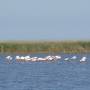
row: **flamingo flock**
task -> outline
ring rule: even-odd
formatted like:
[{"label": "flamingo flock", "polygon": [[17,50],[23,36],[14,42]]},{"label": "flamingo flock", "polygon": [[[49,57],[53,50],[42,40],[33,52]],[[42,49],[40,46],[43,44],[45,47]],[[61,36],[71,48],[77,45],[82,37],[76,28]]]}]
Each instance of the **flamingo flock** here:
[{"label": "flamingo flock", "polygon": [[[55,56],[47,56],[43,58],[41,57],[36,57],[24,56],[15,56],[15,60],[18,61],[27,61],[25,62],[29,61],[33,62],[40,61],[54,61],[62,58],[60,57],[62,56],[57,56],[59,55]],[[7,61],[8,60],[12,60],[14,58],[11,56],[6,56]]]},{"label": "flamingo flock", "polygon": [[[15,60],[19,62],[24,62],[22,61],[27,62],[33,62],[46,61],[54,61],[62,59],[61,58],[61,56],[59,55],[54,56],[50,55],[47,56],[43,58],[42,57],[38,57],[24,56],[15,56]],[[77,60],[79,58],[77,56],[72,56],[71,58],[67,57],[63,59],[66,61],[73,60]],[[87,58],[88,57],[83,56],[79,61],[80,62],[86,62]],[[12,61],[13,57],[11,56],[6,56],[6,59],[10,61],[8,62]]]},{"label": "flamingo flock", "polygon": [[[78,59],[77,56],[72,56],[74,57],[70,58],[67,57],[64,59],[65,61],[74,60]],[[87,61],[87,57],[83,56],[79,61],[80,62],[86,62]]]}]

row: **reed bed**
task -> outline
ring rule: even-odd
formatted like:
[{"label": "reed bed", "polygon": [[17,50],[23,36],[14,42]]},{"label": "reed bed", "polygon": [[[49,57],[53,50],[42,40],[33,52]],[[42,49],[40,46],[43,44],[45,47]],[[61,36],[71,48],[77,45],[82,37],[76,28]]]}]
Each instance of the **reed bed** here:
[{"label": "reed bed", "polygon": [[30,42],[0,42],[0,53],[59,53],[57,52],[65,53],[89,53],[90,51],[90,42],[88,41],[60,41],[62,42],[58,41],[46,41],[42,42],[44,41],[40,42],[32,42],[28,41]]}]

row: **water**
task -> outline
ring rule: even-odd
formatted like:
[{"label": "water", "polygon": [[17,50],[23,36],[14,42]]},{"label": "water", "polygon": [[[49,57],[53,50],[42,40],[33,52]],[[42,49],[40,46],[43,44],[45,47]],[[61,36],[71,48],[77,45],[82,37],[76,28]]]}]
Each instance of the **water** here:
[{"label": "water", "polygon": [[[25,62],[19,63],[17,61],[16,63],[14,59],[12,63],[9,63],[11,64],[6,63],[5,55],[0,55],[0,90],[90,90],[90,54],[85,54],[87,55],[82,54],[78,55],[77,53],[78,58],[77,60],[69,61],[64,61],[64,58],[67,57],[71,57],[74,55],[68,54],[62,54],[62,59],[55,62]],[[87,56],[87,62],[83,63],[80,63],[79,61],[82,56]],[[31,55],[34,56],[43,57],[47,55],[45,54],[34,54],[36,55]]]}]

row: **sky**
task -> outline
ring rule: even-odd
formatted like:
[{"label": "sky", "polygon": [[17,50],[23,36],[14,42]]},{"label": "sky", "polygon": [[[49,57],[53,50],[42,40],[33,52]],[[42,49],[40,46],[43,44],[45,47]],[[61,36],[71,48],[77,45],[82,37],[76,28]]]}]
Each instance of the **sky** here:
[{"label": "sky", "polygon": [[90,40],[90,0],[0,0],[0,40],[38,40]]}]

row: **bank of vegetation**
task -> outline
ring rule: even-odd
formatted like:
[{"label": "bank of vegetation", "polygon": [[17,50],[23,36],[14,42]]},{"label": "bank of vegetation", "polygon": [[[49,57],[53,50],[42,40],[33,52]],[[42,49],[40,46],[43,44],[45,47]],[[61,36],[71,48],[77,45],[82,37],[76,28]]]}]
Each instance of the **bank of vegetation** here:
[{"label": "bank of vegetation", "polygon": [[89,53],[90,51],[90,42],[88,41],[61,41],[63,42],[57,41],[46,41],[44,42],[0,42],[0,53],[59,53],[57,52],[66,53]]}]

